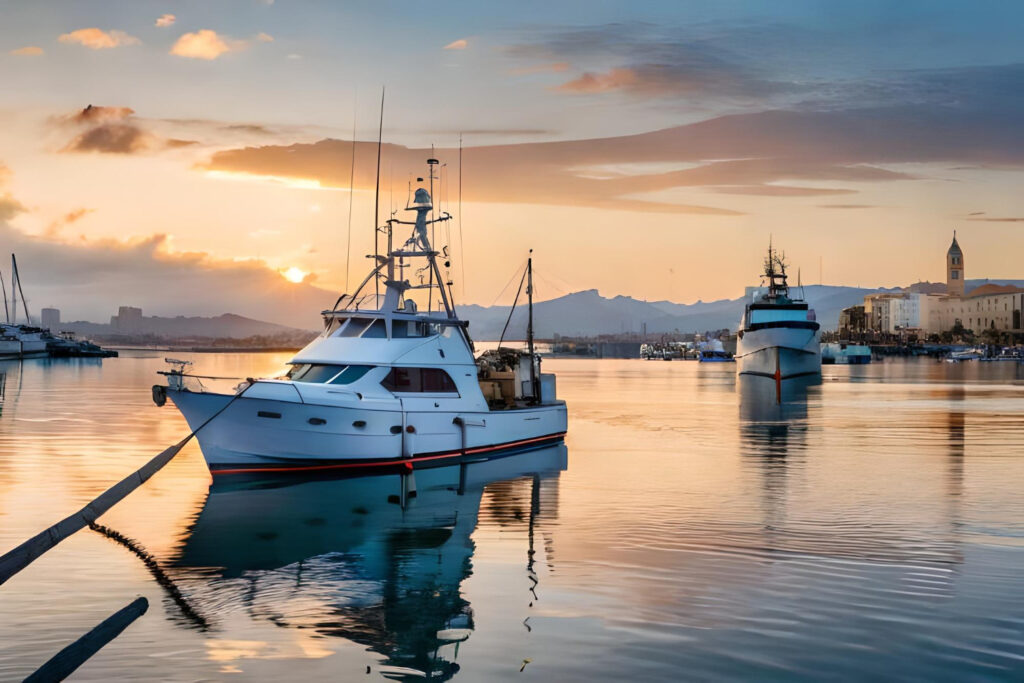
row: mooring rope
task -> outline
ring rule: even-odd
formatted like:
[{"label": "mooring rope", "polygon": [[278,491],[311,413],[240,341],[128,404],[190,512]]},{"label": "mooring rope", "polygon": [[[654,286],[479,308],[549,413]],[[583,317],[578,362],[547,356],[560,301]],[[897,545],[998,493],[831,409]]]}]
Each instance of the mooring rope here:
[{"label": "mooring rope", "polygon": [[176,456],[185,445],[202,429],[225,410],[245,392],[238,392],[225,405],[178,443],[166,449],[140,468],[111,487],[78,511],[34,536],[0,557],[0,586],[12,577],[66,538],[92,523],[154,475]]},{"label": "mooring rope", "polygon": [[145,565],[159,585],[164,588],[186,618],[202,629],[207,630],[211,626],[206,618],[201,615],[186,598],[176,584],[161,567],[156,558],[137,541],[109,527],[91,521],[89,528],[123,546],[139,558]]}]

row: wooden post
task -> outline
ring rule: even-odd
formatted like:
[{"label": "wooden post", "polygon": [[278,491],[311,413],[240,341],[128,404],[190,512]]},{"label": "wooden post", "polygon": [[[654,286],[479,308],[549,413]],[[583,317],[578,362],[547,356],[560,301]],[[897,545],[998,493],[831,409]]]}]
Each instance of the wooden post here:
[{"label": "wooden post", "polygon": [[148,609],[148,600],[144,597],[140,597],[109,617],[77,640],[60,651],[26,679],[24,683],[40,683],[64,680],[101,649],[122,633],[130,625]]}]

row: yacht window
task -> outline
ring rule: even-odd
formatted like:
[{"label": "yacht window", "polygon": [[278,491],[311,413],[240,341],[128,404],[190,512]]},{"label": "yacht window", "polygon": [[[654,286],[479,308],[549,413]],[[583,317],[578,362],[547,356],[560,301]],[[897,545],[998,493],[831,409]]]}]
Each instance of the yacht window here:
[{"label": "yacht window", "polygon": [[347,366],[339,365],[311,364],[296,365],[296,369],[288,374],[288,378],[295,382],[314,383],[325,383],[329,381],[344,370]]},{"label": "yacht window", "polygon": [[339,374],[332,379],[328,383],[337,385],[342,384],[350,384],[361,378],[368,372],[373,369],[373,366],[361,365],[349,365]]},{"label": "yacht window", "polygon": [[348,318],[334,318],[330,320],[325,329],[323,336],[330,336],[335,333],[338,329]]},{"label": "yacht window", "polygon": [[372,323],[372,319],[366,318],[351,318],[346,326],[339,332],[338,336],[343,337],[359,337],[365,329]]},{"label": "yacht window", "polygon": [[457,387],[446,371],[436,368],[397,368],[393,368],[381,383],[386,389],[396,393],[457,393]]},{"label": "yacht window", "polygon": [[386,338],[386,327],[384,319],[375,319],[366,329],[362,336],[365,338]]},{"label": "yacht window", "polygon": [[409,334],[408,321],[402,320],[394,320],[392,323],[392,338],[406,338],[410,336]]}]

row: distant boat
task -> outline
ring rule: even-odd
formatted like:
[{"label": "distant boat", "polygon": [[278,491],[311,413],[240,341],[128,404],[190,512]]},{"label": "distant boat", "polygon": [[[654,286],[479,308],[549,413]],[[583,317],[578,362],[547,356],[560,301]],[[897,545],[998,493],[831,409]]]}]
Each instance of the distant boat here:
[{"label": "distant boat", "polygon": [[833,342],[821,344],[821,360],[823,364],[851,365],[860,364],[867,364],[871,362],[872,356],[870,347],[865,345],[852,344],[845,342]]},{"label": "distant boat", "polygon": [[735,360],[732,354],[726,351],[721,341],[717,339],[705,342],[701,342],[698,347],[697,354],[697,360],[700,362],[734,362]]},{"label": "distant boat", "polygon": [[763,278],[767,281],[767,291],[763,288],[756,291],[745,309],[738,334],[736,358],[738,374],[773,378],[778,382],[797,377],[821,375],[820,325],[806,302],[791,295],[787,282],[784,258],[770,247],[765,261]]},{"label": "distant boat", "polygon": [[951,362],[956,362],[980,359],[985,356],[984,350],[974,348],[973,348],[952,352],[947,360]]}]

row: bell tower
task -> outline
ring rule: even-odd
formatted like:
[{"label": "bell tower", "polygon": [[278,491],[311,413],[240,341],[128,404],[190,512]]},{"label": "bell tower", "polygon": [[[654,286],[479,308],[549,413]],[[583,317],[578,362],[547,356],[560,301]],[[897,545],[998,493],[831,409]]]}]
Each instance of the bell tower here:
[{"label": "bell tower", "polygon": [[963,296],[965,291],[964,270],[964,260],[963,253],[957,241],[955,230],[952,243],[947,252],[947,294],[955,296]]}]

